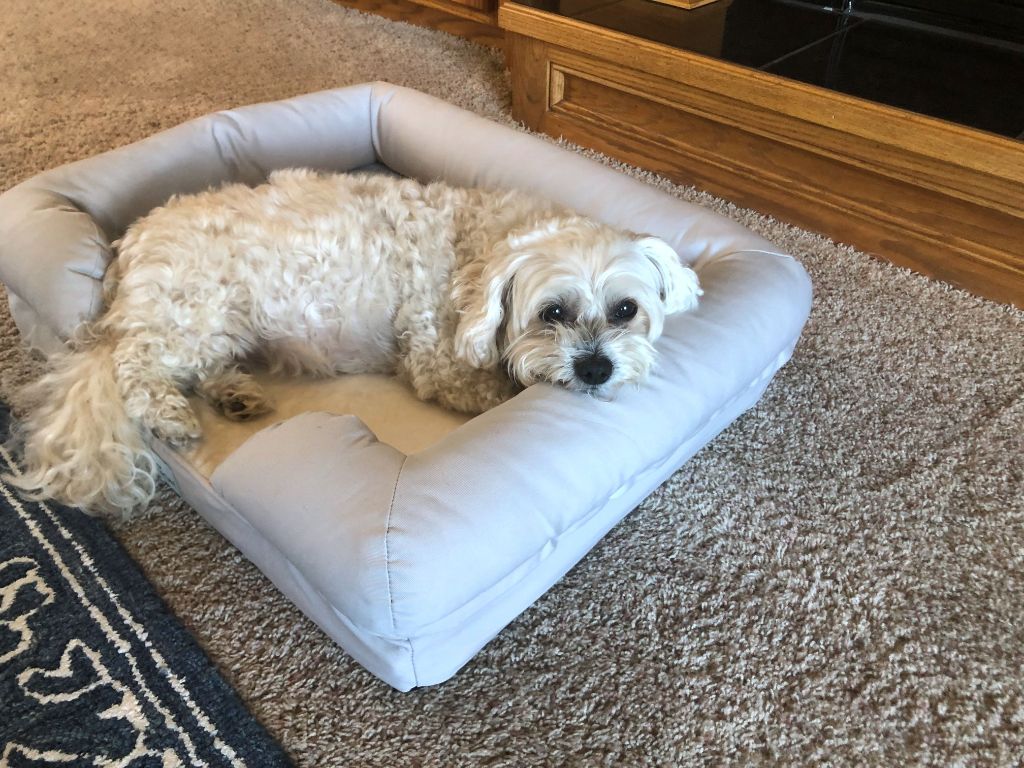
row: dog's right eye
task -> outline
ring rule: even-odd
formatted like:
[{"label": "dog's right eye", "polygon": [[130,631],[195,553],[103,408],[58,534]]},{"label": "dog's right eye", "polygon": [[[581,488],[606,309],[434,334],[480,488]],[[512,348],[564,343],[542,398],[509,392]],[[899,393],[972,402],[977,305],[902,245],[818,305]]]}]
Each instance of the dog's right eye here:
[{"label": "dog's right eye", "polygon": [[567,314],[564,308],[559,305],[551,305],[542,310],[539,316],[542,321],[548,324],[560,323],[565,321]]}]

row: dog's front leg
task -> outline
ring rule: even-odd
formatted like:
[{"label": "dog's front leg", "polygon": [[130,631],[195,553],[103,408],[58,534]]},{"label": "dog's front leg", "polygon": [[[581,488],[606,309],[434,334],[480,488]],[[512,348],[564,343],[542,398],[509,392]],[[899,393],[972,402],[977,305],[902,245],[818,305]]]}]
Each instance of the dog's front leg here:
[{"label": "dog's front leg", "polygon": [[206,376],[195,385],[195,392],[228,419],[236,421],[246,421],[272,411],[274,407],[273,402],[252,375],[235,366]]},{"label": "dog's front leg", "polygon": [[497,406],[514,396],[522,389],[509,378],[502,368],[477,369],[458,360],[449,352],[439,349],[433,354],[407,357],[403,359],[398,373],[408,381],[420,399],[435,401],[445,408],[464,413],[478,414]]}]

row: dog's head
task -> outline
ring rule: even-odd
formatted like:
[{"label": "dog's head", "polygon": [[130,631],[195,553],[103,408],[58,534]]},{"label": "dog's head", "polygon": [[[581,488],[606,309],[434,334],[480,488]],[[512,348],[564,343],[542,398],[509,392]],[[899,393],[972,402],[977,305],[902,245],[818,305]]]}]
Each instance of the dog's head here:
[{"label": "dog's head", "polygon": [[471,265],[456,278],[455,297],[460,319],[455,336],[456,355],[475,367],[506,366],[512,378],[525,386],[544,380],[607,399],[623,384],[642,382],[656,358],[653,342],[661,335],[665,316],[695,307],[701,292],[695,272],[681,264],[675,251],[660,239],[621,231],[575,216],[565,216],[508,236],[477,266]]}]

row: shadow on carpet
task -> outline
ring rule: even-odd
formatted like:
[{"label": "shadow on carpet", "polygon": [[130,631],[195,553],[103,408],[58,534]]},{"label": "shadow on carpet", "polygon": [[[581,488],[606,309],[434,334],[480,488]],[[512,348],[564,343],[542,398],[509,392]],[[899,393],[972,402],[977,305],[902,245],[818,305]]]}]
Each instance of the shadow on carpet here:
[{"label": "shadow on carpet", "polygon": [[[102,523],[73,509],[23,500],[8,484],[0,482],[0,766],[52,764],[142,766],[290,766],[283,751],[250,715],[186,630],[180,625]],[[8,439],[10,420],[9,410],[0,404],[0,446]],[[16,472],[10,452],[0,447],[0,471]]]}]

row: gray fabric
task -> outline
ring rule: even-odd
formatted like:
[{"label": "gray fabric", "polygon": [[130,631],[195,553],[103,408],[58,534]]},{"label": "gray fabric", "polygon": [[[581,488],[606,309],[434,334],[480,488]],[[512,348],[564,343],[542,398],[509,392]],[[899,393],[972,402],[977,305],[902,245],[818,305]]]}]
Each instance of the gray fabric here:
[{"label": "gray fabric", "polygon": [[234,508],[242,511],[257,535],[275,543],[283,557],[304,570],[311,585],[354,622],[372,632],[392,632],[386,621],[373,625],[367,617],[387,616],[391,603],[386,540],[395,488],[406,457],[390,446],[381,443],[356,416],[307,413],[263,430],[237,450],[218,469],[211,479],[212,487]]},{"label": "gray fabric", "polygon": [[173,194],[191,193],[226,182],[261,183],[274,168],[313,167],[333,171],[347,171],[377,161],[366,126],[372,86],[367,85],[312,94],[296,99],[225,111],[189,122],[127,146],[42,173],[0,195],[0,276],[11,292],[29,300],[34,310],[60,337],[67,338],[82,319],[93,317],[101,309],[100,281],[111,256],[110,243],[118,238],[132,221],[165,201]]},{"label": "gray fabric", "polygon": [[699,310],[670,318],[658,346],[663,354],[649,384],[604,403],[541,384],[467,423],[433,446],[407,457],[381,443],[354,417],[305,414],[253,436],[206,480],[167,446],[155,446],[180,492],[325,630],[375,674],[401,690],[443,681],[584,555],[600,537],[697,450],[758,399],[774,372],[787,361],[811,307],[810,283],[797,263],[736,223],[648,188],[603,166],[410,90],[377,83],[219,113],[105,155],[42,174],[0,197],[0,226],[11,233],[12,248],[0,242],[0,278],[24,300],[19,324],[45,323],[53,333],[66,336],[79,318],[96,312],[97,279],[109,254],[108,244],[133,218],[177,191],[192,191],[222,180],[260,181],[274,168],[297,164],[342,171],[379,161],[396,172],[458,183],[525,187],[611,223],[663,236],[698,270],[706,293]]},{"label": "gray fabric", "polygon": [[18,329],[22,341],[27,348],[37,350],[48,356],[61,351],[65,348],[64,340],[59,337],[52,326],[43,321],[33,306],[24,300],[12,291],[7,290],[7,295],[10,311]]},{"label": "gray fabric", "polygon": [[375,146],[382,162],[400,174],[426,180],[442,178],[454,184],[466,186],[509,187],[530,190],[613,225],[657,235],[671,244],[687,264],[724,253],[742,250],[775,250],[774,246],[741,225],[698,206],[671,200],[658,190],[597,163],[526,134],[505,129],[497,130],[495,124],[462,111],[438,108],[438,100],[411,89],[390,89],[377,91],[386,107],[378,111],[375,129]]}]

